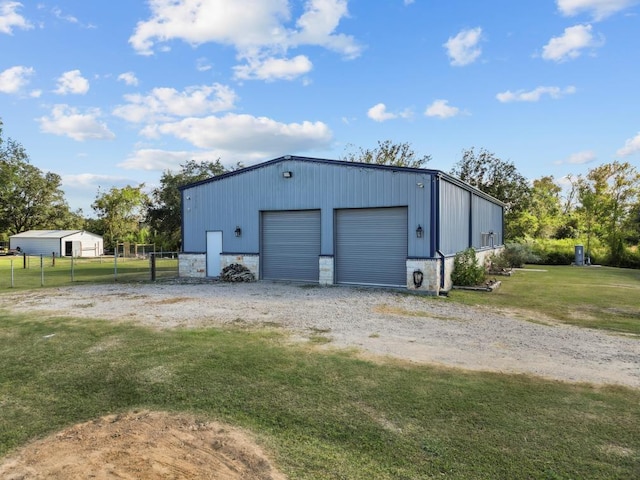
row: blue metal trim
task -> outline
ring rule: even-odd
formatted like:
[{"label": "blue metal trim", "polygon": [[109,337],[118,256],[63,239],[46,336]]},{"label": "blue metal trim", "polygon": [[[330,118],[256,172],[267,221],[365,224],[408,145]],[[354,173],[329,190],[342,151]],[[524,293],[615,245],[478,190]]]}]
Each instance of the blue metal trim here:
[{"label": "blue metal trim", "polygon": [[468,244],[468,248],[473,247],[473,210],[474,200],[473,202],[474,197],[472,192],[470,192],[469,213],[469,223]]}]

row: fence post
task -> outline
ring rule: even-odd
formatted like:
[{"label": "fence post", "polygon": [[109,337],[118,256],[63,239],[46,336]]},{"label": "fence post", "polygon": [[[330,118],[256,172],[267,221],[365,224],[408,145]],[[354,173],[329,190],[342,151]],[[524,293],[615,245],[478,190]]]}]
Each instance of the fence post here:
[{"label": "fence post", "polygon": [[114,282],[117,281],[117,260],[118,254],[116,250],[114,257]]},{"label": "fence post", "polygon": [[156,279],[156,257],[155,253],[151,253],[150,256],[151,279],[151,281],[155,281]]},{"label": "fence post", "polygon": [[40,261],[41,279],[41,286],[44,286],[44,257],[42,253],[40,256]]},{"label": "fence post", "polygon": [[23,254],[23,269],[27,269],[27,256],[26,252],[24,253]]}]

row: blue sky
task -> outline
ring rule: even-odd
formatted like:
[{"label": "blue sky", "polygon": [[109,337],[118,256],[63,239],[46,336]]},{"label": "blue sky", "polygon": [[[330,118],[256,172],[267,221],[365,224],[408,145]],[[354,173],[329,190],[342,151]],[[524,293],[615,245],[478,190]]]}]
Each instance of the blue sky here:
[{"label": "blue sky", "polygon": [[145,183],[149,190],[157,186],[161,173],[192,159],[252,164],[288,154],[338,159],[347,152],[375,146],[379,140],[410,143],[417,154],[433,156],[428,167],[449,172],[466,148],[484,148],[513,163],[527,177],[579,175],[598,165],[618,160],[640,165],[640,0],[163,0],[41,0],[0,0],[0,117],[4,123],[4,135],[22,143],[36,167],[59,174],[70,206],[92,216],[90,205],[99,190]]}]

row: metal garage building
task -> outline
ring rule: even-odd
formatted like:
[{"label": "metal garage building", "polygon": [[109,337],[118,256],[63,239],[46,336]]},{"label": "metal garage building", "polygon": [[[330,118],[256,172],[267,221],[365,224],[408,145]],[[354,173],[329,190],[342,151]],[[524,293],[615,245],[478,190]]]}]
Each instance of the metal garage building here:
[{"label": "metal garage building", "polygon": [[243,263],[260,279],[304,281],[325,284],[351,284],[402,287],[436,293],[449,287],[454,254],[473,246],[482,257],[503,245],[503,203],[449,175],[436,170],[406,168],[302,157],[286,156],[182,187],[183,237],[183,252],[180,257],[180,275],[218,277],[222,268],[231,263]]},{"label": "metal garage building", "polygon": [[81,230],[31,230],[10,236],[10,248],[15,249],[20,248],[20,251],[30,255],[44,255],[49,256],[53,253],[59,257],[97,257],[103,254],[104,246],[103,239],[101,236]]}]

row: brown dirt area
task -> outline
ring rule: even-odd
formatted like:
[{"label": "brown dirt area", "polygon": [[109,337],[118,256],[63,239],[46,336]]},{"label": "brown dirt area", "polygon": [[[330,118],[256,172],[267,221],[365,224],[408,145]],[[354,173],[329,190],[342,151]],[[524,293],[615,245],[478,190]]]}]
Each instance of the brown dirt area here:
[{"label": "brown dirt area", "polygon": [[137,480],[183,479],[188,480],[285,480],[285,476],[274,467],[265,453],[248,434],[237,429],[215,422],[203,422],[187,415],[173,415],[163,412],[143,411],[105,417],[73,426],[49,437],[34,442],[0,464],[0,478],[7,480],[39,480],[43,479],[66,480],[85,479],[108,480],[114,479]]}]

